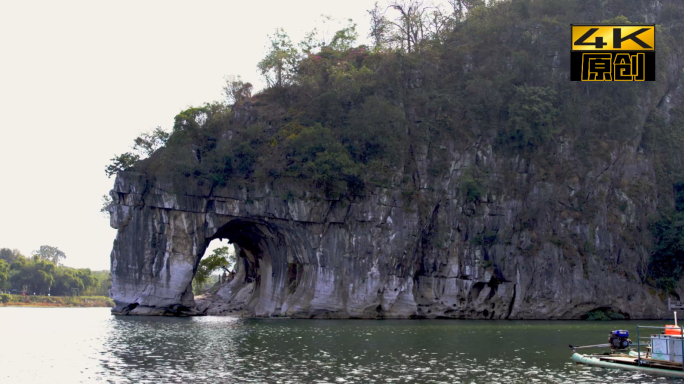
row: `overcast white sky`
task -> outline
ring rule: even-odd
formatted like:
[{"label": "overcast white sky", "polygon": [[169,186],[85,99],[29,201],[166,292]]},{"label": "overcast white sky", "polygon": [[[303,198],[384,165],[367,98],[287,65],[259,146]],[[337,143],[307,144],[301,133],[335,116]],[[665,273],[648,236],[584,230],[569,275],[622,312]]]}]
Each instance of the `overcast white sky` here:
[{"label": "overcast white sky", "polygon": [[41,245],[57,246],[67,254],[65,265],[78,268],[109,269],[109,256],[116,232],[100,213],[101,196],[110,190],[114,180],[106,177],[103,170],[113,155],[127,151],[138,134],[158,126],[171,130],[174,116],[185,108],[220,99],[224,75],[239,75],[258,86],[257,63],[264,55],[267,36],[277,27],[284,27],[296,42],[324,14],[357,22],[361,38],[365,39],[368,29],[366,10],[372,8],[374,0],[318,1],[116,1],[0,1],[0,247],[16,248],[28,255]]}]

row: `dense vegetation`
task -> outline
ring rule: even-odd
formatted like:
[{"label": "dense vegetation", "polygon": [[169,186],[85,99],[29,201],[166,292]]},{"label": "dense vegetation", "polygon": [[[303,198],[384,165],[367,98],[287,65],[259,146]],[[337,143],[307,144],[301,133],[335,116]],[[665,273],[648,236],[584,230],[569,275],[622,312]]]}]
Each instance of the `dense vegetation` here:
[{"label": "dense vegetation", "polygon": [[661,212],[661,217],[652,223],[650,227],[655,239],[654,254],[653,252],[650,275],[655,279],[655,284],[660,288],[666,291],[674,292],[675,282],[684,276],[684,183],[677,183],[674,187],[676,199],[674,209],[666,209]]},{"label": "dense vegetation", "polygon": [[[628,140],[635,136],[638,128],[633,121],[638,101],[637,94],[658,83],[600,85],[569,82],[559,63],[568,63],[568,24],[579,19],[589,22],[644,22],[638,14],[641,1],[621,1],[619,6],[601,6],[591,1],[567,0],[518,1],[508,2],[455,1],[453,11],[397,5],[397,19],[376,16],[373,33],[374,47],[354,46],[356,31],[352,24],[326,39],[314,33],[297,47],[282,30],[272,36],[271,52],[259,65],[270,87],[251,97],[251,85],[238,80],[230,81],[225,91],[232,104],[214,103],[181,112],[176,118],[172,136],[159,129],[136,139],[135,152],[117,156],[107,170],[110,175],[121,169],[146,169],[150,162],[136,162],[165,144],[166,148],[156,155],[166,159],[152,164],[152,173],[180,174],[218,184],[245,179],[273,180],[282,177],[310,179],[336,193],[359,192],[364,184],[377,185],[402,184],[411,189],[410,180],[394,176],[410,176],[415,165],[408,154],[417,144],[427,144],[431,150],[446,137],[462,139],[464,146],[472,137],[484,137],[497,144],[498,151],[513,151],[530,156],[544,156],[543,148],[554,137],[577,136],[587,152],[600,153],[602,140]],[[684,28],[672,15],[683,14],[682,7],[673,2],[665,4],[671,22],[660,29],[677,30]],[[658,33],[658,47],[665,52],[673,43],[673,33]],[[229,147],[222,142],[228,129],[238,135]],[[402,30],[420,30],[403,37]],[[404,16],[410,7],[415,14]],[[581,96],[591,92],[591,99]]]},{"label": "dense vegetation", "polygon": [[[39,295],[68,296],[73,294],[95,296],[108,296],[111,285],[111,277],[108,271],[93,272],[89,269],[75,269],[59,265],[54,262],[66,257],[63,252],[59,251],[56,247],[43,246],[32,257],[26,257],[18,251],[5,248],[0,249],[0,291],[21,292],[31,295],[35,294]],[[40,252],[49,248],[52,252]]]},{"label": "dense vegetation", "polygon": [[[684,146],[684,106],[675,106],[667,119],[656,112],[649,117],[645,129],[638,116],[642,96],[668,87],[667,72],[669,56],[678,52],[684,30],[684,2],[662,1],[657,36],[657,82],[640,83],[581,83],[568,81],[570,23],[644,23],[644,1],[542,0],[493,1],[453,0],[450,8],[428,7],[417,1],[394,2],[386,9],[377,6],[370,12],[372,46],[357,46],[355,25],[351,23],[328,37],[314,31],[303,42],[294,44],[282,29],[272,36],[269,54],[258,65],[269,87],[253,96],[250,84],[236,78],[226,84],[227,101],[189,109],[177,114],[171,135],[159,129],[136,139],[135,152],[116,156],[106,172],[134,169],[160,179],[190,178],[210,184],[273,182],[279,179],[309,180],[331,197],[360,195],[375,187],[400,187],[409,198],[418,192],[417,158],[424,155],[429,161],[428,175],[437,181],[450,169],[441,155],[444,143],[455,143],[463,149],[476,142],[490,144],[498,154],[534,159],[543,180],[557,183],[572,177],[584,177],[590,159],[609,159],[609,149],[641,138],[640,147],[656,159],[658,207],[671,207],[675,190],[683,179],[681,150]],[[684,264],[683,212],[678,203],[676,210],[665,209],[651,221],[656,250],[648,274],[663,285],[681,277]],[[462,180],[461,187],[468,202],[478,202],[486,189],[504,187],[482,182],[489,169],[475,166]],[[578,157],[572,164],[552,154],[561,140],[571,144]],[[573,208],[578,214],[592,215],[590,203]]]}]

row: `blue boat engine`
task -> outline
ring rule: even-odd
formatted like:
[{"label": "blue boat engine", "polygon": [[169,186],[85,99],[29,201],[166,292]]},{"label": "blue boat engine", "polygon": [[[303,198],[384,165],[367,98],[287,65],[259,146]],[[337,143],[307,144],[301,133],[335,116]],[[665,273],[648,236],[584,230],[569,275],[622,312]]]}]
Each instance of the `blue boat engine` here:
[{"label": "blue boat engine", "polygon": [[630,333],[626,330],[615,330],[611,332],[609,339],[609,343],[612,350],[621,349],[627,349],[632,341],[628,338]]}]

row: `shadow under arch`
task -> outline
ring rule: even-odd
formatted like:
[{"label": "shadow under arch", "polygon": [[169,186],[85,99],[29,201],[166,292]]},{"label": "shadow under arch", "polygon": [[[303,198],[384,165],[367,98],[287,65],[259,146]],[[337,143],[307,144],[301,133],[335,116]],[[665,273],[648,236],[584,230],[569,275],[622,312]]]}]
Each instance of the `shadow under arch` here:
[{"label": "shadow under arch", "polygon": [[[219,227],[213,235],[205,240],[205,250],[211,240],[218,239],[227,239],[234,245],[236,253],[235,275],[231,281],[221,283],[206,296],[196,300],[196,309],[205,314],[213,315],[231,313],[237,313],[260,317],[277,316],[288,316],[297,303],[306,302],[308,293],[301,287],[313,282],[315,271],[311,266],[306,241],[288,226],[258,219],[236,218]],[[201,258],[197,258],[196,271]]]}]

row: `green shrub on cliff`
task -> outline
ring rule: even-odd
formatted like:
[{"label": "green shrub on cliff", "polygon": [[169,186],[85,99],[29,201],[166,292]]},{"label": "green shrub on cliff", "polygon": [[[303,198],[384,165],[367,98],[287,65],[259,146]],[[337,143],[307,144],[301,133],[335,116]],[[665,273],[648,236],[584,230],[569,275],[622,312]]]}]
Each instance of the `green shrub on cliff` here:
[{"label": "green shrub on cliff", "polygon": [[140,158],[139,156],[130,152],[127,152],[120,155],[115,155],[111,160],[112,163],[106,166],[105,172],[108,177],[115,175],[119,172],[126,171],[134,169],[136,163]]},{"label": "green shrub on cliff", "polygon": [[661,219],[651,224],[651,230],[655,239],[654,251],[651,257],[650,273],[657,278],[664,277],[678,279],[684,275],[684,212],[674,210],[661,213]]},{"label": "green shrub on cliff", "polygon": [[465,200],[468,202],[475,202],[479,201],[482,196],[485,192],[481,180],[472,176],[472,172],[468,172],[461,178],[461,188],[462,192],[465,196]]},{"label": "green shrub on cliff", "polygon": [[504,141],[521,149],[534,149],[544,144],[557,133],[556,122],[559,112],[555,106],[557,102],[557,93],[554,89],[547,87],[534,87],[523,85],[516,88],[508,108],[509,117],[508,121],[510,129],[505,136]]},{"label": "green shrub on cliff", "polygon": [[352,159],[346,148],[337,140],[329,129],[323,127],[318,123],[311,127],[303,127],[300,132],[289,137],[287,141],[285,174],[299,178],[310,179],[330,190],[337,188],[346,190],[348,183],[354,183],[360,178],[360,167]]},{"label": "green shrub on cliff", "polygon": [[105,172],[108,177],[115,175],[119,172],[124,171],[133,170],[136,164],[141,158],[151,156],[157,150],[164,146],[170,137],[170,133],[164,131],[160,126],[151,131],[143,133],[134,140],[134,145],[132,146],[133,152],[126,152],[120,155],[116,155],[111,159],[111,163],[105,167]]},{"label": "green shrub on cliff", "polygon": [[588,312],[582,317],[586,320],[591,321],[600,321],[621,320],[625,320],[625,316],[619,312],[614,311],[609,309],[598,309]]}]

